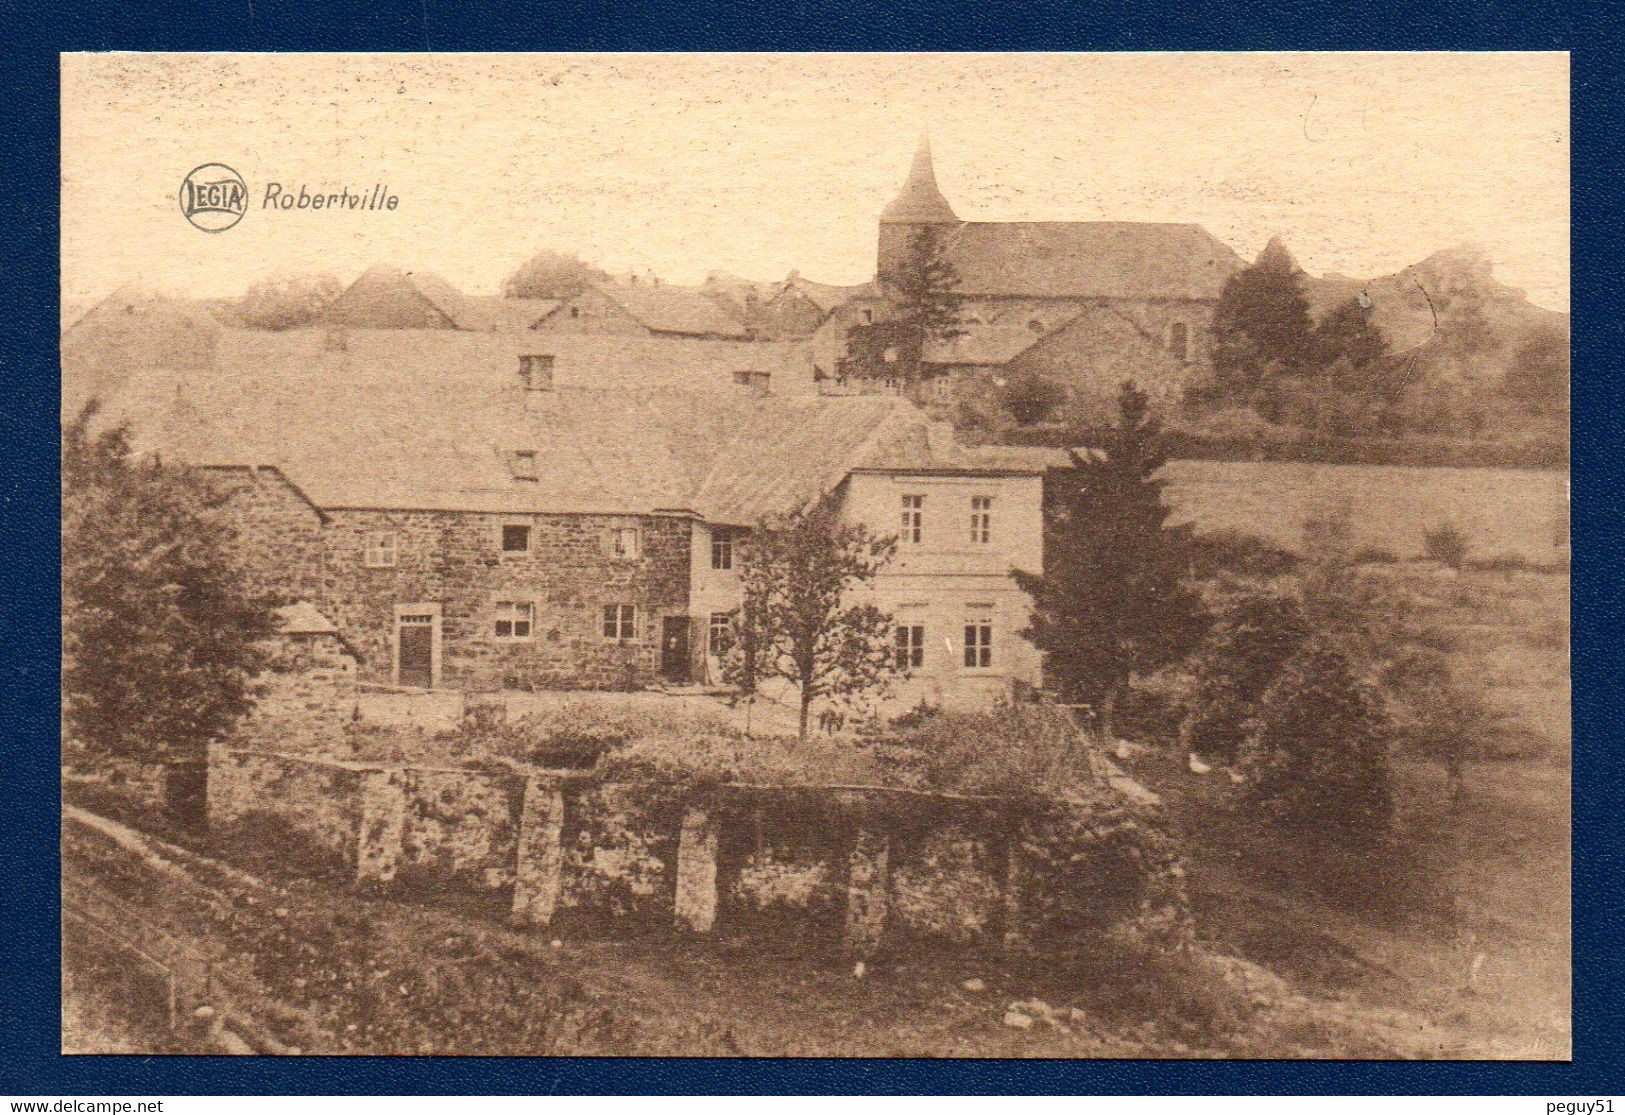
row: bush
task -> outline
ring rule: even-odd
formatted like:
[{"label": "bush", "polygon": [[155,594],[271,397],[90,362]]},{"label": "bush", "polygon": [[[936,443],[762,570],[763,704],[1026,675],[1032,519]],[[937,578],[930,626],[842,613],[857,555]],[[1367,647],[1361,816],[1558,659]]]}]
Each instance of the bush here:
[{"label": "bush", "polygon": [[1161,829],[1118,802],[1051,801],[1036,810],[1022,827],[1020,843],[1022,870],[1016,891],[1028,940],[1040,954],[1063,959],[1085,953],[1104,931],[1133,925],[1132,936],[1164,946],[1188,939],[1192,927],[1175,846]]},{"label": "bush", "polygon": [[1248,794],[1265,817],[1317,840],[1350,847],[1379,843],[1385,837],[1393,810],[1387,742],[1390,725],[1382,705],[1370,687],[1358,680],[1346,654],[1330,641],[1314,640],[1296,653],[1264,695],[1239,756]]},{"label": "bush", "polygon": [[1200,579],[1209,579],[1222,574],[1251,577],[1270,578],[1289,572],[1297,566],[1299,559],[1293,554],[1256,534],[1232,529],[1221,529],[1193,535],[1191,542],[1193,576]]},{"label": "bush", "polygon": [[1430,530],[1424,530],[1424,555],[1430,559],[1438,561],[1454,569],[1461,569],[1465,562],[1470,548],[1466,537],[1460,529],[1449,523],[1444,523]]},{"label": "bush", "polygon": [[1056,796],[1090,791],[1094,781],[1088,758],[1089,746],[1069,712],[1045,704],[1001,705],[985,711],[916,710],[896,719],[882,735],[881,743],[891,749],[898,766],[897,781],[916,788],[948,792],[1013,795]]},{"label": "bush", "polygon": [[1066,392],[1060,385],[1036,372],[1026,371],[1013,374],[999,389],[999,399],[1004,408],[1016,422],[1023,426],[1032,426],[1047,419],[1066,398]]},{"label": "bush", "polygon": [[1230,760],[1239,753],[1261,700],[1283,667],[1309,633],[1309,626],[1295,598],[1260,592],[1241,597],[1220,619],[1196,655],[1195,680],[1180,729],[1180,739],[1185,749]]}]

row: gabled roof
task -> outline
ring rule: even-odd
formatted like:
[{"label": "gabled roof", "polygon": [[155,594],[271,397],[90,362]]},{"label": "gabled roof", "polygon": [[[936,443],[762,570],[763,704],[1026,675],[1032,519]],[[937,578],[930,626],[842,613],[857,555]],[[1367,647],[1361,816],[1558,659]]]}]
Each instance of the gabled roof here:
[{"label": "gabled roof", "polygon": [[456,322],[459,328],[477,331],[526,331],[563,304],[557,299],[511,298],[499,296],[464,296],[464,303]]},{"label": "gabled roof", "polygon": [[966,300],[957,307],[963,335],[948,339],[928,338],[923,356],[926,362],[936,364],[996,366],[1008,363],[1044,338],[1063,328],[1084,311],[1078,302],[1050,299],[994,299],[985,301]]},{"label": "gabled roof", "polygon": [[645,285],[600,284],[594,287],[615,302],[637,321],[653,331],[681,335],[744,338],[749,334],[742,322],[723,308],[717,299],[699,289],[666,285]]},{"label": "gabled roof", "polygon": [[779,287],[776,298],[791,294],[799,294],[811,301],[826,315],[855,298],[872,293],[875,284],[867,283],[846,286],[813,282],[793,273]]},{"label": "gabled roof", "polygon": [[[275,466],[320,509],[368,508],[517,513],[695,513],[711,521],[747,525],[765,513],[788,510],[861,468],[920,470],[982,466],[939,434],[934,437],[923,413],[899,397],[788,397],[673,390],[525,392],[513,386],[517,376],[458,356],[468,345],[441,345],[433,371],[354,346],[326,361],[299,347],[272,359],[245,330],[232,338],[260,349],[259,360],[241,350],[202,374],[169,368],[143,368],[109,405],[105,420],[131,420],[139,447],[202,466]],[[515,480],[508,455],[522,449],[537,453],[537,481]],[[468,341],[501,341],[505,338],[438,331],[421,332]],[[410,331],[365,331],[370,338],[391,338]]]},{"label": "gabled roof", "polygon": [[962,224],[949,235],[944,250],[960,279],[956,292],[965,297],[1099,298],[1201,300],[1216,300],[1225,282],[1244,263],[1231,249],[1195,224],[1116,222],[977,222]]}]

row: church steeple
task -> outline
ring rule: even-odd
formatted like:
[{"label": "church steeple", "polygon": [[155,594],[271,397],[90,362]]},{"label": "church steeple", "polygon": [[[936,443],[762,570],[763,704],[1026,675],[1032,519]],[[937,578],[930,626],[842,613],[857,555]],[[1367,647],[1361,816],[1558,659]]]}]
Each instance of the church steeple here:
[{"label": "church steeple", "polygon": [[885,209],[879,218],[882,224],[958,224],[959,220],[939,188],[935,178],[928,135],[922,134],[906,181],[896,198]]}]

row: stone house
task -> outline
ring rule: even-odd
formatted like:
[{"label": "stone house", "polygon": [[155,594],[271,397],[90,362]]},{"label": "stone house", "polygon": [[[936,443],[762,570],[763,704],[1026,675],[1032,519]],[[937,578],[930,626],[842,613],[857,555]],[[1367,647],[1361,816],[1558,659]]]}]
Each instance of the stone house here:
[{"label": "stone house", "polygon": [[[895,396],[827,397],[756,391],[608,390],[559,386],[518,362],[466,359],[493,338],[447,330],[432,335],[460,343],[399,348],[355,343],[335,359],[315,338],[264,335],[268,348],[225,362],[204,377],[161,375],[115,399],[108,417],[132,419],[140,445],[196,465],[219,484],[252,574],[263,586],[317,609],[356,657],[359,682],[425,688],[616,688],[716,680],[715,643],[741,600],[734,546],[751,525],[831,490],[846,514],[903,539],[898,557],[869,588],[877,603],[898,616],[899,701],[977,702],[1041,680],[1038,655],[1020,636],[1028,608],[1009,571],[1041,569],[1043,453],[959,447],[949,429]],[[390,331],[358,331],[368,342]]]}]

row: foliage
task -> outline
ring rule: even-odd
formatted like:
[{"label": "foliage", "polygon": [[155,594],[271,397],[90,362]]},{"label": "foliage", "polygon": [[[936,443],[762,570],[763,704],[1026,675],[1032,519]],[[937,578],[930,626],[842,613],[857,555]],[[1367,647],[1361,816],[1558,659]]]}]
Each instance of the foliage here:
[{"label": "foliage", "polygon": [[1066,392],[1062,386],[1033,370],[1022,370],[1009,377],[999,389],[999,399],[1001,404],[1020,425],[1029,426],[1046,420],[1066,398]]},{"label": "foliage", "polygon": [[1295,654],[1263,696],[1251,731],[1240,751],[1240,765],[1250,798],[1265,816],[1312,839],[1352,847],[1373,845],[1384,837],[1393,811],[1387,744],[1392,728],[1378,695],[1357,674],[1346,653],[1331,639],[1311,639]]},{"label": "foliage", "polygon": [[1374,322],[1369,299],[1356,296],[1345,300],[1332,308],[1313,327],[1310,337],[1310,350],[1317,365],[1326,369],[1341,367],[1350,378],[1333,377],[1336,386],[1345,391],[1360,391],[1364,382],[1353,377],[1384,356],[1388,350],[1387,339]]},{"label": "foliage", "polygon": [[1199,598],[1186,582],[1191,554],[1191,527],[1168,527],[1169,510],[1162,498],[1163,482],[1154,476],[1167,461],[1159,445],[1159,424],[1149,413],[1148,398],[1131,383],[1125,383],[1119,399],[1120,421],[1106,436],[1101,455],[1072,454],[1073,470],[1058,476],[1046,510],[1046,567],[1042,576],[1015,570],[1016,582],[1034,598],[1033,621],[1024,635],[1046,654],[1046,672],[1065,701],[1097,704],[1109,733],[1114,702],[1132,675],[1155,670],[1183,655],[1200,636],[1206,619]]},{"label": "foliage", "polygon": [[1092,947],[1104,931],[1132,926],[1136,934],[1166,947],[1187,939],[1191,929],[1188,902],[1181,884],[1178,849],[1163,830],[1122,803],[1051,801],[1036,807],[1021,829],[1020,844],[1022,872],[1015,888],[1029,942],[1042,953],[1063,961]]},{"label": "foliage", "polygon": [[251,284],[234,308],[236,318],[249,328],[272,330],[284,330],[308,325],[319,320],[327,308],[343,290],[342,284],[331,274],[281,276],[264,280]]},{"label": "foliage", "polygon": [[1191,564],[1194,577],[1205,580],[1224,574],[1260,578],[1274,577],[1292,571],[1298,564],[1297,556],[1264,538],[1245,531],[1230,529],[1194,533],[1191,540],[1192,559]]},{"label": "foliage", "polygon": [[1466,561],[1470,548],[1466,535],[1452,523],[1446,522],[1424,532],[1424,556],[1459,570]]},{"label": "foliage", "polygon": [[1075,795],[1094,792],[1096,788],[1089,760],[1089,742],[1081,737],[1076,722],[1067,711],[1040,704],[1001,704],[985,710],[950,710],[918,708],[893,719],[880,735],[902,783],[914,788],[948,792],[1043,797]]},{"label": "foliage", "polygon": [[507,277],[502,284],[502,295],[507,298],[566,299],[578,294],[587,286],[595,282],[607,281],[610,277],[607,273],[587,263],[575,255],[543,250],[535,254]]},{"label": "foliage", "polygon": [[1262,698],[1288,660],[1310,633],[1300,604],[1290,596],[1267,591],[1246,593],[1221,615],[1196,655],[1195,677],[1180,730],[1182,745],[1188,750],[1229,760],[1239,753]]},{"label": "foliage", "polygon": [[851,373],[860,377],[914,383],[923,377],[922,358],[927,341],[946,341],[965,335],[954,292],[960,282],[956,270],[943,252],[941,234],[930,228],[920,228],[913,234],[900,267],[879,273],[878,280],[888,306],[882,320],[854,326],[849,332],[847,354]]},{"label": "foliage", "polygon": [[64,430],[61,463],[64,717],[68,728],[94,750],[159,758],[199,756],[209,741],[221,738],[252,705],[251,680],[266,662],[261,642],[275,631],[268,601],[250,595],[232,556],[232,530],[211,512],[217,501],[189,470],[135,457],[125,425],[92,432],[97,407],[90,403]]},{"label": "foliage", "polygon": [[1503,379],[1502,389],[1505,394],[1535,413],[1563,413],[1567,412],[1570,381],[1570,363],[1569,340],[1566,332],[1550,327],[1535,332],[1519,346]]},{"label": "foliage", "polygon": [[742,541],[740,569],[744,605],[735,613],[734,635],[724,653],[724,677],[751,695],[765,678],[782,678],[798,686],[800,737],[806,739],[811,706],[817,699],[845,703],[884,686],[895,669],[892,617],[871,604],[848,602],[848,593],[872,579],[896,551],[896,537],[875,535],[863,524],[841,522],[839,502],[828,493],[788,515],[765,519]]},{"label": "foliage", "polygon": [[1281,378],[1300,370],[1311,356],[1311,322],[1304,277],[1279,239],[1272,239],[1254,263],[1228,278],[1215,308],[1213,327],[1213,359],[1216,390],[1229,401],[1254,407],[1267,418],[1274,418],[1277,406],[1276,387]]}]

